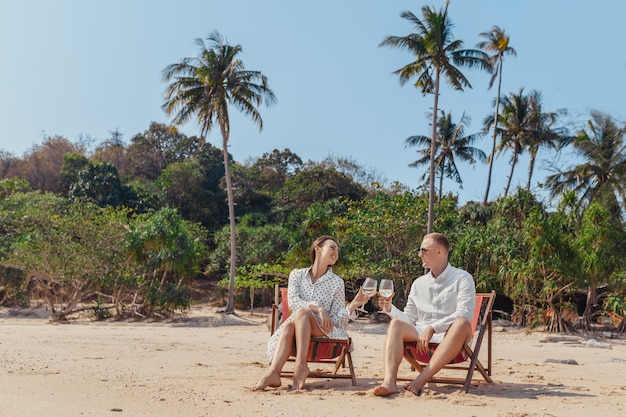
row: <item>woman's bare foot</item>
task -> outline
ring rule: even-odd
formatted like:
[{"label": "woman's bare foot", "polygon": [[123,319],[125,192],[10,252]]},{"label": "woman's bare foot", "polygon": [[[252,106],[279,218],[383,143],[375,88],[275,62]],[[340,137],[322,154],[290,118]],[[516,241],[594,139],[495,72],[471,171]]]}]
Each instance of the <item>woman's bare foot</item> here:
[{"label": "woman's bare foot", "polygon": [[398,393],[397,385],[392,387],[386,386],[383,382],[383,384],[375,388],[373,392],[374,395],[383,397]]},{"label": "woman's bare foot", "polygon": [[420,396],[421,394],[421,389],[416,388],[413,384],[415,383],[413,382],[409,383],[407,383],[403,384],[403,388],[407,391],[408,391],[417,396]]},{"label": "woman's bare foot", "polygon": [[310,372],[309,367],[306,364],[302,365],[297,365],[293,375],[293,384],[290,390],[300,390],[304,389],[307,378]]},{"label": "woman's bare foot", "polygon": [[264,376],[256,385],[251,388],[252,391],[258,391],[263,390],[267,387],[277,388],[281,386],[281,380],[279,376],[273,374],[269,374]]}]

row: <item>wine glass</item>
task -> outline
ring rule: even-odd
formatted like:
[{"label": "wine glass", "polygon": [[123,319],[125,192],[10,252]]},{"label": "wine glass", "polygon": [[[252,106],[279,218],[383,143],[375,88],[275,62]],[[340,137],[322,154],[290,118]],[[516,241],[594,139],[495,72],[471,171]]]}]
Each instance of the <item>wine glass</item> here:
[{"label": "wine glass", "polygon": [[[363,283],[362,286],[362,290],[363,294],[364,294],[371,298],[376,293],[377,285],[377,281],[374,279],[370,278],[366,278]],[[364,307],[365,304],[356,309],[364,313],[368,313]]]},{"label": "wine glass", "polygon": [[386,298],[391,297],[394,291],[394,284],[392,280],[386,279],[382,279],[379,286],[379,295],[382,297]]}]

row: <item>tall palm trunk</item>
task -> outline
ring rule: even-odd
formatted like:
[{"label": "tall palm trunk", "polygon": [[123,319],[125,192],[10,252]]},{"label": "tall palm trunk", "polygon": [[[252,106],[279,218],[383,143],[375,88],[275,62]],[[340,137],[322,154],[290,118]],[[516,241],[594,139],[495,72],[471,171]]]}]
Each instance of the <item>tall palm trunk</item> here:
[{"label": "tall palm trunk", "polygon": [[437,207],[440,208],[440,206],[442,198],[442,191],[444,175],[444,168],[442,167],[440,167],[439,172],[440,170],[439,183],[438,196]]},{"label": "tall palm trunk", "polygon": [[232,185],[232,181],[229,163],[229,158],[227,145],[229,136],[225,129],[222,129],[223,141],[223,156],[225,168],[225,173],[227,188],[227,195],[229,211],[230,237],[230,249],[231,253],[230,262],[230,266],[228,299],[225,312],[230,314],[234,313],[234,292],[235,284],[236,262],[236,230],[234,206],[234,198]]},{"label": "tall palm trunk", "polygon": [[430,154],[430,165],[429,170],[430,174],[429,183],[429,199],[428,214],[427,233],[432,233],[434,225],[434,210],[435,188],[435,168],[434,163],[436,151],[437,131],[437,122],[438,102],[439,92],[440,70],[439,68],[436,69],[435,84],[435,93],[433,109],[432,136]]},{"label": "tall palm trunk", "polygon": [[497,128],[499,109],[499,100],[501,92],[502,70],[502,57],[499,60],[499,65],[498,86],[495,107],[494,120],[493,133],[492,150],[490,155],[490,159],[487,182],[485,195],[484,198],[484,203],[487,203],[489,194],[491,181],[496,148],[497,136]]},{"label": "tall palm trunk", "polygon": [[527,189],[530,190],[532,177],[534,170],[535,163],[537,152],[529,152],[530,154],[530,161],[528,178],[527,183]]},{"label": "tall palm trunk", "polygon": [[504,194],[504,198],[508,196],[508,192],[511,184],[514,172],[514,170],[517,160],[517,156],[515,155],[511,161],[511,168],[510,173],[508,177],[507,183]]}]

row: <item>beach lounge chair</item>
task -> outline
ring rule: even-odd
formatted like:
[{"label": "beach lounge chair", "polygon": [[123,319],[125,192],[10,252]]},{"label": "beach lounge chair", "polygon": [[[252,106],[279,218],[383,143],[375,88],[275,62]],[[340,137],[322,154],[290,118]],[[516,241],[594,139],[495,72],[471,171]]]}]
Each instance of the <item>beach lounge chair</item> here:
[{"label": "beach lounge chair", "polygon": [[[446,366],[428,381],[436,383],[462,384],[466,393],[468,392],[471,384],[478,384],[481,380],[472,380],[475,368],[479,371],[485,381],[491,383],[492,359],[492,312],[496,294],[493,290],[491,293],[477,293],[475,313],[471,324],[474,337],[470,344],[465,344],[457,356]],[[405,342],[404,347],[404,358],[411,364],[411,369],[420,372],[429,361],[438,344],[430,344],[428,353],[418,353],[416,342]],[[486,333],[487,339],[487,367],[479,360],[479,353]],[[453,377],[441,376],[444,370],[454,370],[464,372],[463,377]],[[411,380],[415,378],[398,378],[402,380]],[[464,364],[469,360],[469,365]]]},{"label": "beach lounge chair", "polygon": [[[352,359],[350,351],[352,344],[351,338],[345,339],[332,339],[324,337],[318,337],[312,336],[307,357],[307,362],[313,363],[324,364],[326,368],[334,367],[332,370],[316,369],[311,371],[308,378],[351,378],[353,387],[357,385]],[[280,324],[288,318],[290,314],[287,295],[287,288],[280,288],[277,284],[275,287],[275,301],[272,307],[272,311],[270,329],[272,335]],[[283,370],[280,376],[292,376],[294,371]],[[294,343],[292,354],[288,361],[294,361],[296,352]],[[339,373],[340,368],[345,370]],[[348,368],[346,373],[346,360]]]}]

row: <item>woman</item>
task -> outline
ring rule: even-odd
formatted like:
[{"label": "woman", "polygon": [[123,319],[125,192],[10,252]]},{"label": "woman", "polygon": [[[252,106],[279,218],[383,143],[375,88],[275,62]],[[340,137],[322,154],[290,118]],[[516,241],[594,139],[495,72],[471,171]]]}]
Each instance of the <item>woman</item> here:
[{"label": "woman", "polygon": [[331,338],[348,338],[346,328],[350,318],[356,318],[355,309],[370,299],[360,291],[351,303],[346,307],[344,280],[332,272],[331,266],[338,260],[339,250],[337,242],[330,236],[321,236],[313,242],[310,248],[311,267],[293,270],[290,274],[288,284],[288,301],[292,314],[285,320],[268,341],[268,357],[271,361],[270,365],[263,377],[252,389],[253,391],[262,390],[268,387],[279,387],[281,383],[281,370],[291,354],[294,341],[297,346],[292,390],[300,390],[304,388],[309,371],[306,359],[311,336],[325,336]]}]

